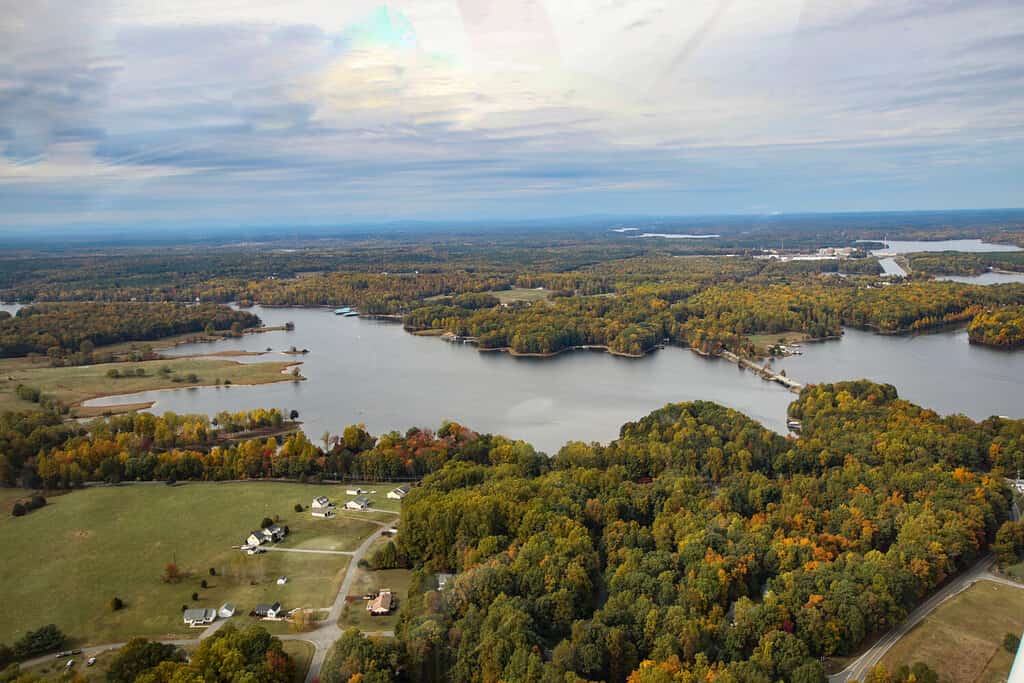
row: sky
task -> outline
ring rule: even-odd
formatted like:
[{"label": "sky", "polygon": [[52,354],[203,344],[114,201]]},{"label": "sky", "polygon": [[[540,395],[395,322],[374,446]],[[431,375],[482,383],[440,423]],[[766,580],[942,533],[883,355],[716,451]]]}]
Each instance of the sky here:
[{"label": "sky", "polygon": [[670,215],[1024,207],[1024,14],[1020,0],[685,0],[415,0],[383,4],[358,0],[62,0],[0,1],[0,230],[341,224],[366,221],[515,219],[599,214]]}]

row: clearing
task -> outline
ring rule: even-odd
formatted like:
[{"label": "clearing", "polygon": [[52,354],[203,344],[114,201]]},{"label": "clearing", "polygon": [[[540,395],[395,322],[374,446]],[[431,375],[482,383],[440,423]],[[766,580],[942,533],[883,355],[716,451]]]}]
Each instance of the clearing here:
[{"label": "clearing", "polygon": [[[331,606],[350,559],[343,555],[279,552],[248,556],[235,549],[264,517],[279,518],[281,526],[288,525],[292,533],[279,547],[321,547],[352,548],[378,527],[347,516],[330,520],[313,519],[308,511],[294,513],[296,502],[308,506],[314,495],[340,493],[335,487],[286,483],[226,483],[143,484],[91,488],[48,498],[48,505],[19,518],[0,517],[0,540],[6,552],[0,575],[9,612],[32,617],[0,621],[0,642],[11,643],[27,630],[55,622],[77,645],[115,642],[135,636],[149,637],[195,635],[181,621],[181,606],[218,608],[224,601],[233,603],[239,616],[247,614],[256,603],[280,601],[286,608],[301,607],[319,608]],[[166,564],[175,562],[186,578],[175,584],[161,580]],[[107,605],[115,595],[123,600],[126,608],[113,613]],[[277,576],[288,576],[286,585],[276,585]],[[190,599],[193,592],[200,594],[198,602]]]},{"label": "clearing", "polygon": [[[0,360],[0,411],[34,409],[36,405],[20,399],[14,393],[19,383],[35,388],[65,404],[73,406],[93,398],[161,389],[213,385],[218,381],[239,385],[249,385],[294,380],[287,370],[295,361],[277,361],[254,363],[242,363],[235,361],[185,358],[126,363],[106,364],[53,368],[47,360],[35,361],[25,358]],[[115,378],[107,377],[107,371],[117,369],[122,375],[131,370],[132,375]],[[140,367],[144,372],[144,376],[135,376],[134,371]],[[99,412],[115,410],[123,407],[99,408]],[[97,414],[95,409],[83,409],[89,414]],[[189,375],[195,375],[195,381],[189,381]],[[161,373],[162,367],[170,370]]]},{"label": "clearing", "polygon": [[903,664],[909,665],[921,660],[938,672],[940,680],[956,683],[992,683],[1005,681],[1014,657],[1002,647],[1003,638],[1008,633],[1020,634],[1024,628],[1024,589],[1008,586],[987,581],[981,581],[939,607],[892,647],[881,661],[891,672]]}]

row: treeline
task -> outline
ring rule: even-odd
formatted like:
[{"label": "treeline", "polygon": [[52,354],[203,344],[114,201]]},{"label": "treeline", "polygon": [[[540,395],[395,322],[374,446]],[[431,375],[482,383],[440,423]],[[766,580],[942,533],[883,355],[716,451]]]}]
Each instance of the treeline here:
[{"label": "treeline", "polygon": [[1012,348],[1024,345],[1024,306],[1009,306],[1004,308],[980,312],[976,315],[968,326],[968,334],[971,342],[981,344],[1006,348]]},{"label": "treeline", "polygon": [[908,261],[913,271],[933,275],[979,275],[993,268],[1011,271],[1024,271],[1024,251],[1017,252],[1000,252],[980,253],[958,252],[927,252],[908,255]]},{"label": "treeline", "polygon": [[[818,338],[838,336],[844,324],[888,333],[917,331],[972,319],[984,307],[1024,303],[1024,285],[981,287],[952,282],[914,281],[891,286],[876,279],[848,279],[797,276],[781,278],[769,277],[762,272],[755,278],[732,282],[708,283],[707,279],[615,286],[615,292],[605,296],[566,295],[535,303],[487,307],[474,300],[472,306],[460,305],[458,296],[416,308],[404,317],[405,328],[412,330],[433,329],[475,339],[481,349],[506,349],[523,354],[551,354],[574,346],[601,345],[620,353],[639,355],[652,349],[664,339],[712,353],[724,349],[747,354],[755,352],[748,335],[792,331]],[[563,287],[579,284],[563,277],[554,281]]]},{"label": "treeline", "polygon": [[207,416],[138,413],[93,420],[87,424],[68,427],[53,423],[54,415],[41,413],[5,413],[0,424],[0,447],[7,444],[10,448],[0,451],[0,474],[6,484],[51,489],[75,487],[90,482],[118,482],[162,480],[224,480],[275,478],[302,480],[344,479],[385,480],[417,478],[441,468],[450,459],[480,460],[482,452],[513,461],[537,457],[531,446],[498,436],[481,436],[455,423],[445,423],[435,432],[425,429],[411,429],[404,434],[392,432],[374,438],[360,425],[349,426],[339,435],[324,435],[321,445],[313,444],[301,430],[283,437],[246,438],[240,432],[283,426],[286,417],[278,410],[258,410],[232,414],[220,413],[211,421]]},{"label": "treeline", "polygon": [[[369,640],[352,630],[335,645],[320,676],[327,683],[350,680],[485,681],[767,681],[824,682],[821,657],[853,654],[869,637],[892,627],[937,586],[984,555],[1009,513],[1011,496],[991,458],[997,438],[1020,458],[1022,421],[975,423],[961,417],[945,418],[898,399],[892,386],[854,382],[806,388],[791,410],[805,421],[800,440],[782,438],[732,410],[706,402],[670,405],[622,428],[620,438],[606,446],[571,442],[553,458],[506,459],[483,454],[473,462],[451,462],[427,478],[405,500],[395,556],[413,568],[414,576],[394,640]],[[438,592],[433,572],[457,574]]]},{"label": "treeline", "polygon": [[37,304],[20,309],[15,316],[0,320],[0,357],[15,357],[30,354],[48,354],[53,360],[63,359],[82,363],[91,362],[91,355],[97,347],[128,341],[148,341],[179,334],[232,330],[236,332],[259,326],[261,320],[253,314],[216,304],[187,305],[168,303],[108,303],[81,302]]}]

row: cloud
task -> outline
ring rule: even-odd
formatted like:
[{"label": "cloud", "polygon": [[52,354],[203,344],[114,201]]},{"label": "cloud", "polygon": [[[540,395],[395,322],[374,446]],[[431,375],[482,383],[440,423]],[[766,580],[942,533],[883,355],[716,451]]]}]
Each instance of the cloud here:
[{"label": "cloud", "polygon": [[162,3],[21,3],[0,29],[0,189],[6,225],[112,222],[305,221],[353,218],[561,215],[602,210],[625,213],[724,212],[750,206],[773,206],[791,210],[1012,205],[1024,203],[1023,173],[1024,87],[1019,48],[1024,18],[1011,2],[825,2],[730,0],[543,1],[423,0],[393,3],[333,2]]}]

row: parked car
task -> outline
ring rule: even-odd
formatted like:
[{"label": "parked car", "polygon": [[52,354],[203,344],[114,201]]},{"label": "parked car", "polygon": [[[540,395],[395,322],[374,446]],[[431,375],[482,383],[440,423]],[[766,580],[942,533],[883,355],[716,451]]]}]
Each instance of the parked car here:
[{"label": "parked car", "polygon": [[80,655],[82,652],[82,650],[80,649],[73,649],[71,652],[72,655]]},{"label": "parked car", "polygon": [[72,655],[71,651],[61,651],[56,654],[55,657],[59,659],[60,658],[66,657]]},{"label": "parked car", "polygon": [[87,660],[87,666],[92,666],[96,663],[97,659],[94,655]]},{"label": "parked car", "polygon": [[72,660],[68,660],[65,666],[67,668],[69,668],[73,667],[74,663],[75,663],[73,659]]}]

